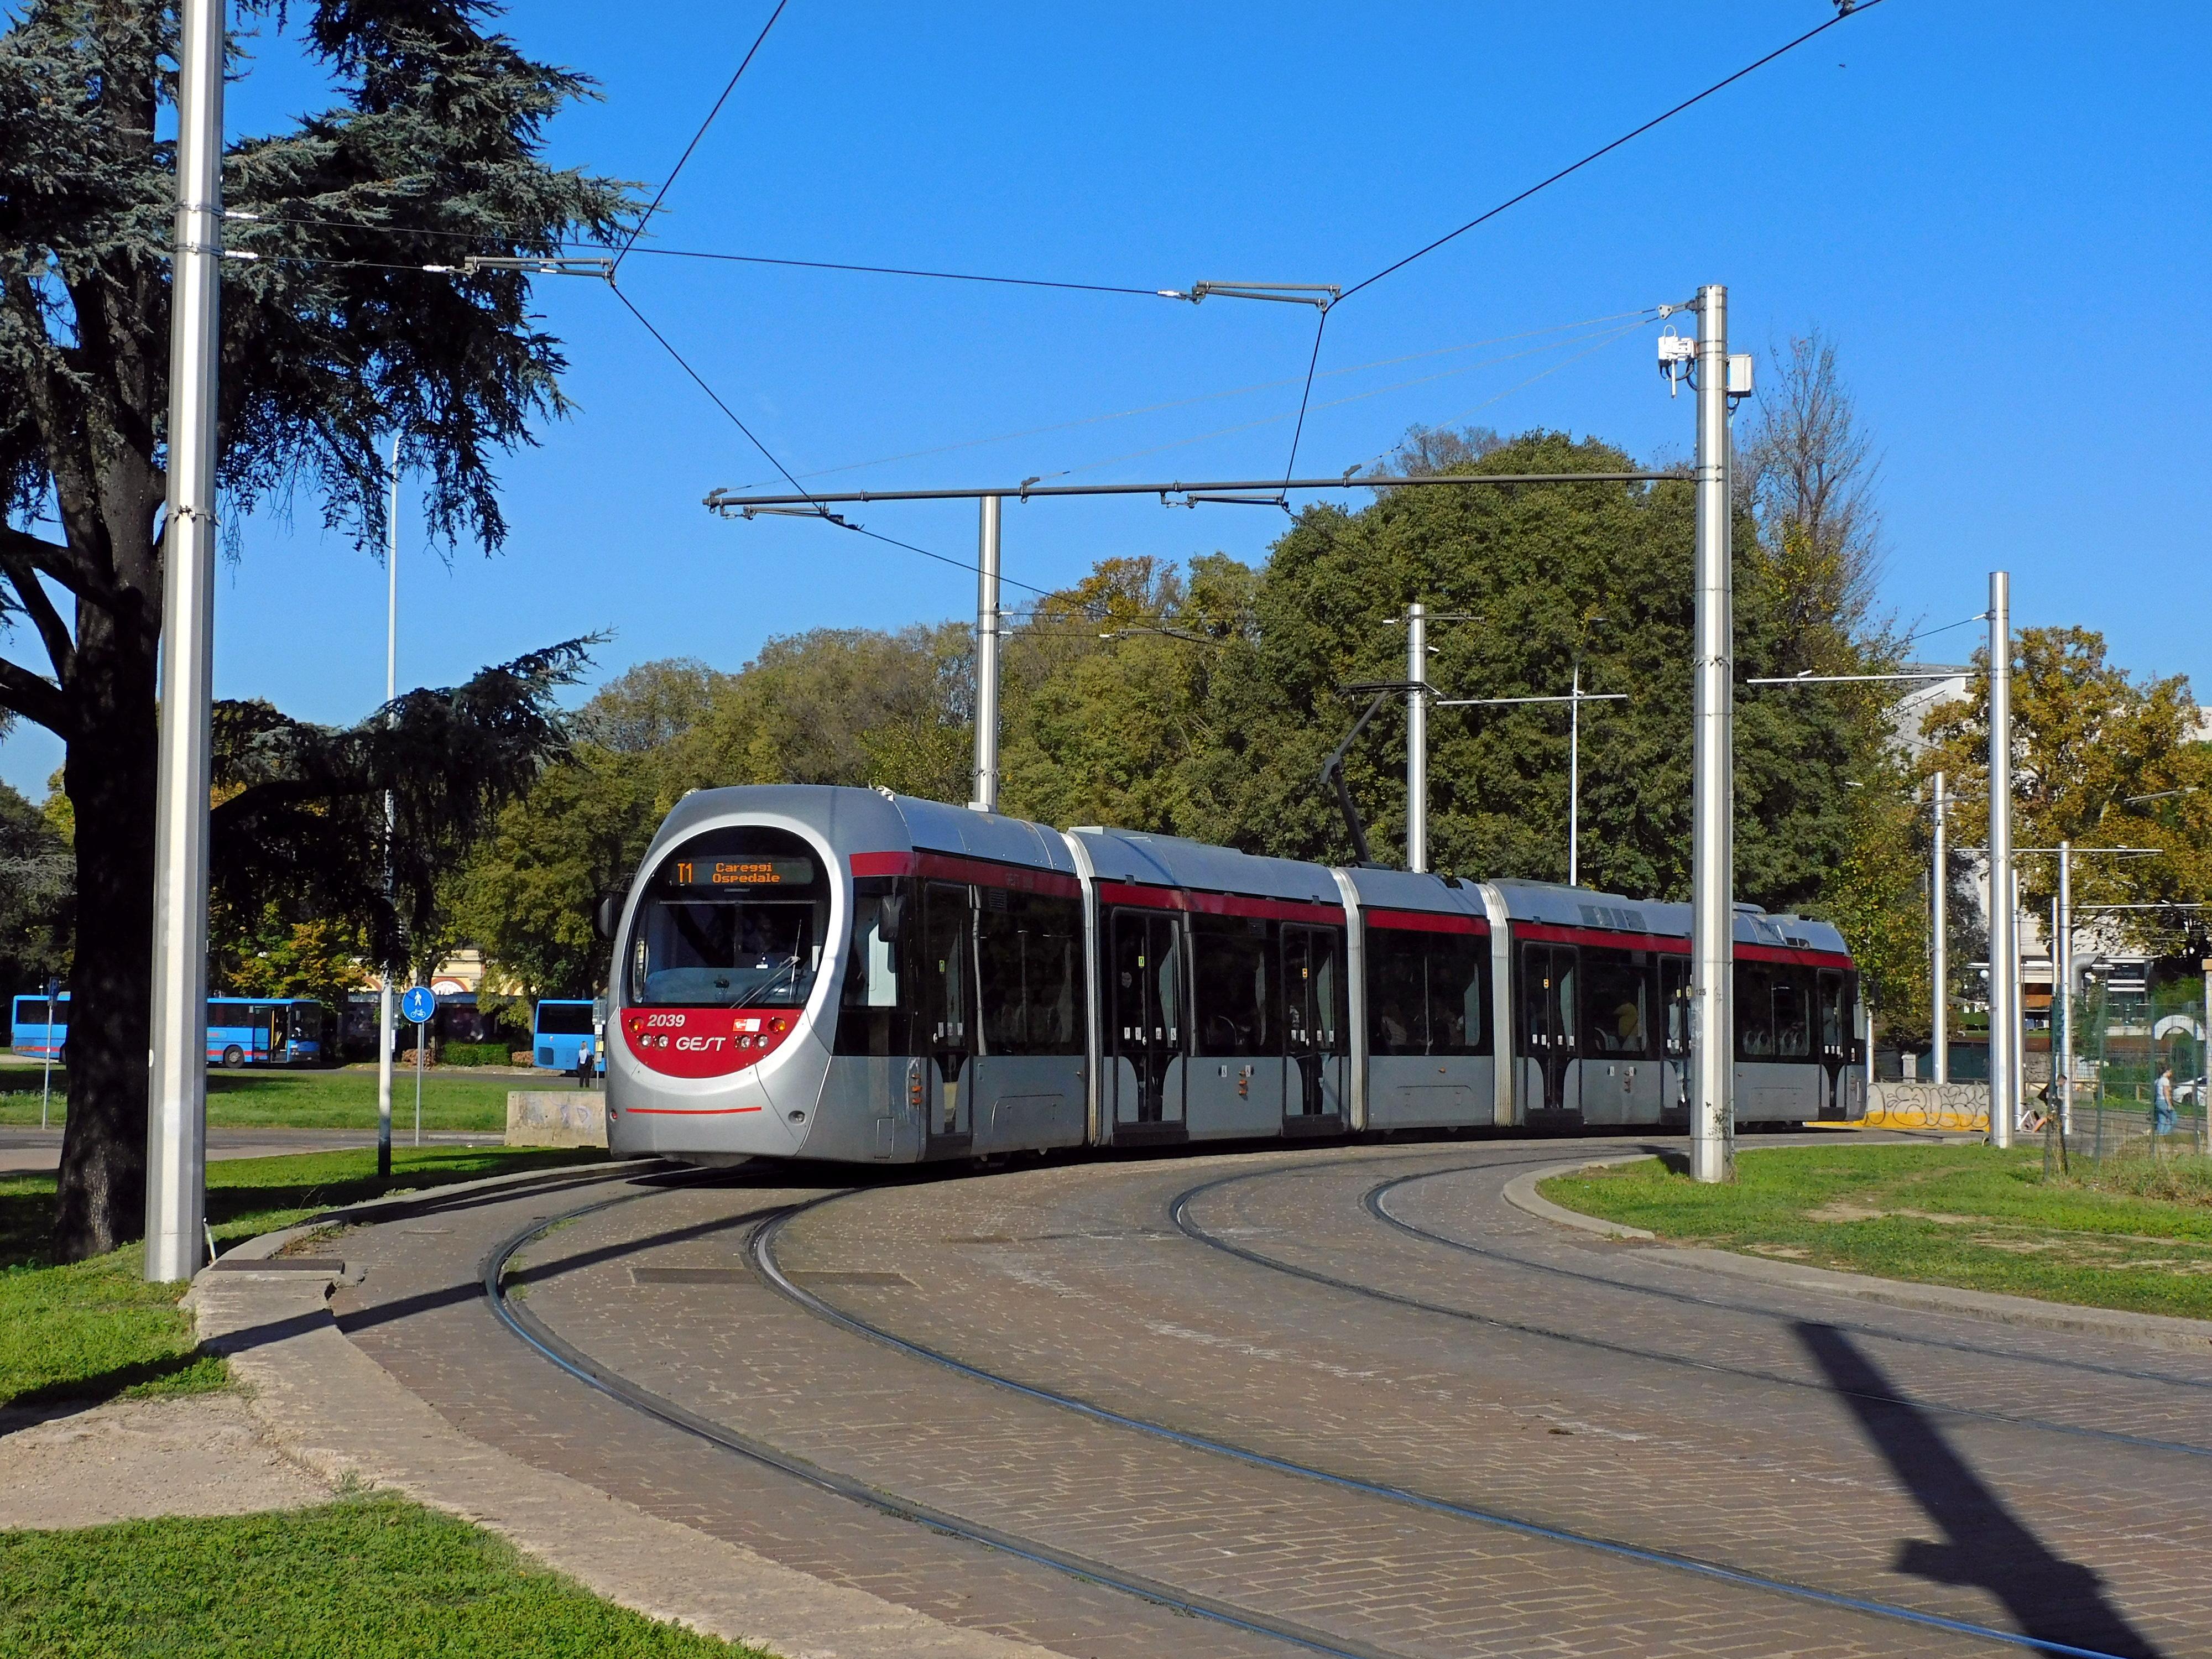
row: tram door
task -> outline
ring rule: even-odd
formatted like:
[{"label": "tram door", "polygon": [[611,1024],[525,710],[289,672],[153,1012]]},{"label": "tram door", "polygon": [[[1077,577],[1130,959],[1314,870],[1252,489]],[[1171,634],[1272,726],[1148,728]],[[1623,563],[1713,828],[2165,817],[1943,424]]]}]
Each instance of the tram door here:
[{"label": "tram door", "polygon": [[1690,961],[1686,956],[1667,954],[1659,957],[1660,991],[1663,1036],[1662,1088],[1660,1104],[1662,1120],[1689,1113],[1690,1082]]},{"label": "tram door", "polygon": [[1285,1026],[1290,1066],[1285,1068],[1285,1123],[1295,1128],[1334,1127],[1343,1116],[1344,1073],[1348,1043],[1342,1009],[1345,999],[1341,936],[1334,930],[1286,924],[1281,930],[1286,1017]]},{"label": "tram door", "polygon": [[1181,919],[1170,913],[1119,908],[1111,914],[1113,970],[1109,976],[1109,1060],[1116,1126],[1181,1126],[1184,1123],[1183,1055],[1186,997]]},{"label": "tram door", "polygon": [[1526,941],[1521,946],[1522,1024],[1520,1094],[1527,1109],[1551,1113],[1579,1112],[1577,1029],[1578,952],[1575,946]]},{"label": "tram door", "polygon": [[1842,1120],[1847,1116],[1845,1093],[1850,1052],[1849,1014],[1843,973],[1823,969],[1818,972],[1816,987],[1820,1075],[1818,1089],[1819,1117],[1823,1120]]},{"label": "tram door", "polygon": [[922,932],[922,1005],[925,1050],[936,1070],[936,1089],[925,1089],[925,1148],[956,1151],[970,1138],[972,1125],[972,1057],[976,1030],[973,910],[970,890],[964,886],[931,882],[925,888]]}]

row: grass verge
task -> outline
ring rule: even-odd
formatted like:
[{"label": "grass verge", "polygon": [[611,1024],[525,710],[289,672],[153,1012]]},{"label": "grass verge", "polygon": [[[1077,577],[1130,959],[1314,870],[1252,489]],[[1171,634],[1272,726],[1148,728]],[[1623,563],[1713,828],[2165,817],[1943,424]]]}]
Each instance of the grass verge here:
[{"label": "grass verge", "polygon": [[87,1659],[166,1652],[215,1655],[285,1654],[297,1659],[383,1659],[386,1656],[492,1654],[532,1659],[765,1659],[763,1653],[658,1622],[599,1600],[569,1580],[532,1565],[496,1536],[404,1502],[370,1497],[309,1510],[217,1519],[163,1519],[64,1532],[0,1532],[0,1651]]},{"label": "grass verge", "polygon": [[[374,1066],[322,1071],[210,1071],[208,1077],[208,1122],[215,1127],[302,1127],[374,1129],[377,1121],[377,1079]],[[501,1132],[506,1127],[506,1096],[510,1090],[573,1086],[573,1081],[559,1074],[477,1073],[474,1067],[428,1070],[422,1079],[422,1120],[425,1129]],[[0,1068],[0,1126],[35,1125],[40,1117],[40,1072],[35,1067]],[[393,1105],[394,1124],[411,1128],[414,1111],[414,1076],[410,1069],[395,1072]],[[52,1121],[60,1123],[66,1109],[66,1073],[56,1070]]]},{"label": "grass verge", "polygon": [[[205,1391],[228,1386],[225,1362],[196,1353],[190,1316],[176,1306],[180,1287],[145,1283],[142,1245],[71,1264],[53,1264],[48,1249],[56,1185],[51,1175],[0,1176],[0,1407]],[[207,1213],[220,1246],[297,1223],[325,1209],[378,1196],[524,1170],[549,1169],[605,1158],[599,1150],[424,1149],[394,1149],[392,1178],[379,1181],[373,1150],[214,1162],[208,1165]]]},{"label": "grass verge", "polygon": [[2076,1162],[2073,1178],[2044,1179],[2040,1148],[2000,1151],[1976,1146],[1831,1145],[1740,1152],[1735,1184],[1702,1187],[1656,1158],[1543,1182],[1541,1194],[1570,1209],[1649,1229],[1664,1238],[1879,1276],[2133,1311],[2212,1319],[2212,1161],[2190,1157]]}]

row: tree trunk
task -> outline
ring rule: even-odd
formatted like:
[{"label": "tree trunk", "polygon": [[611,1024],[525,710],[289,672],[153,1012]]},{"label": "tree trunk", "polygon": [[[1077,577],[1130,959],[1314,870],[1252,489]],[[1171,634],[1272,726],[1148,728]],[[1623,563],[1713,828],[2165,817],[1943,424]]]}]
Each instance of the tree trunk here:
[{"label": "tree trunk", "polygon": [[75,815],[78,894],[76,952],[70,977],[69,1098],[52,1243],[57,1260],[72,1261],[112,1250],[143,1235],[146,1176],[156,770],[155,652],[151,637],[85,605],[78,617],[80,643],[74,687],[80,721],[68,744],[64,781]]}]

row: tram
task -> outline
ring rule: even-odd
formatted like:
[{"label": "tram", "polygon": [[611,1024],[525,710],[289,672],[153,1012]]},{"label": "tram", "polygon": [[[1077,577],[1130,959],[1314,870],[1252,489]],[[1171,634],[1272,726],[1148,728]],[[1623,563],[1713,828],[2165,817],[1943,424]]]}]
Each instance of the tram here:
[{"label": "tram", "polygon": [[[1097,826],[1069,831],[869,789],[771,785],[693,792],[663,823],[628,894],[602,907],[600,927],[614,942],[605,1061],[611,1149],[710,1164],[758,1155],[895,1164],[1073,1146],[1319,1139],[1406,1128],[1686,1125],[1690,908],[1545,884],[1323,866]],[[1856,975],[1841,936],[1829,924],[1738,905],[1735,929],[1737,1121],[1748,1125],[1856,1121],[1865,1110]]]}]

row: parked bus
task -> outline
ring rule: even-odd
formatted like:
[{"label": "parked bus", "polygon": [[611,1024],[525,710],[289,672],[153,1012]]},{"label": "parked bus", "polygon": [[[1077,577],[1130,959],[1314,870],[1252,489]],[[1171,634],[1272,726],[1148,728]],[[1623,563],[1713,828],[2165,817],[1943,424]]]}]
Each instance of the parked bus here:
[{"label": "parked bus", "polygon": [[210,997],[207,1006],[207,1056],[210,1062],[234,1067],[247,1065],[314,1066],[335,1062],[337,1022],[335,1011],[313,999],[259,999]]},{"label": "parked bus", "polygon": [[535,1068],[561,1072],[575,1072],[585,1055],[593,1052],[596,1046],[593,1035],[594,1002],[589,1000],[543,1000],[534,1005],[532,1050]]},{"label": "parked bus", "polygon": [[51,1011],[44,994],[23,994],[14,999],[11,1012],[10,1045],[15,1054],[22,1058],[59,1060],[66,1036],[70,999],[68,992],[61,992]]}]

